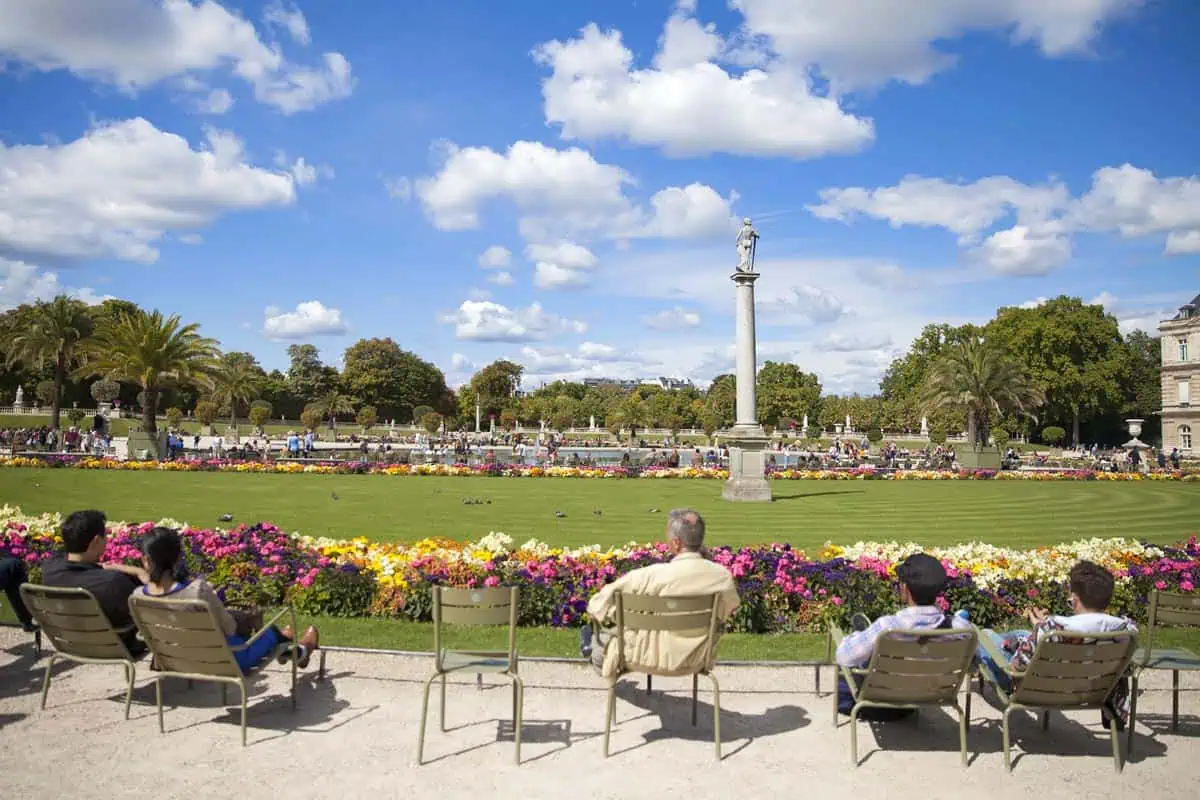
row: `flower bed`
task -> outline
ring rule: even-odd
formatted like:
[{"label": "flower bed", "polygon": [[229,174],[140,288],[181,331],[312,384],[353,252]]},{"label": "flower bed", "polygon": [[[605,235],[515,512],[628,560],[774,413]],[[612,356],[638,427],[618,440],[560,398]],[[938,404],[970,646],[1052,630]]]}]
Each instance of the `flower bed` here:
[{"label": "flower bed", "polygon": [[[555,548],[534,539],[519,546],[505,534],[493,533],[474,543],[429,539],[410,544],[375,543],[362,538],[346,540],[314,539],[287,534],[268,524],[223,529],[194,529],[170,519],[161,523],[183,529],[189,571],[206,576],[232,605],[273,605],[288,600],[304,613],[430,620],[430,590],[433,585],[476,586],[518,585],[521,589],[520,621],[524,625],[576,626],[582,622],[588,597],[619,574],[670,558],[664,545],[630,545],[602,550],[596,546],[574,549]],[[1126,539],[1095,539],[1024,551],[976,543],[928,550],[946,564],[952,582],[939,602],[944,608],[969,608],[973,622],[989,626],[1006,625],[1033,604],[1066,613],[1066,574],[1081,557],[1098,562],[1117,574],[1115,606],[1121,613],[1143,619],[1147,594],[1154,588],[1193,592],[1200,574],[1200,547],[1195,536],[1180,545],[1162,548]],[[905,556],[922,549],[914,543],[829,544],[811,556],[781,544],[739,548],[715,547],[709,555],[732,572],[744,602],[731,623],[732,630],[751,632],[822,631],[831,620],[844,624],[855,610],[874,616],[894,609],[899,602],[893,566]],[[0,508],[0,547],[27,561],[37,581],[40,563],[58,550],[58,515],[27,516],[11,506]],[[155,522],[112,524],[107,557],[135,564],[139,557],[139,543]]]},{"label": "flower bed", "polygon": [[[191,472],[229,472],[295,474],[379,474],[393,476],[476,476],[520,478],[673,479],[724,480],[729,477],[727,469],[707,467],[629,467],[615,466],[591,467],[500,465],[389,464],[328,461],[240,461],[221,459],[187,459],[171,461],[129,461],[62,454],[48,454],[44,457],[0,457],[0,468],[67,468],[92,470]],[[984,470],[883,470],[866,466],[846,469],[771,469],[767,476],[775,480],[949,480],[1100,481],[1135,482],[1142,480],[1200,482],[1200,472],[1167,470],[1148,473],[1114,473],[1082,469],[1028,472]]]}]

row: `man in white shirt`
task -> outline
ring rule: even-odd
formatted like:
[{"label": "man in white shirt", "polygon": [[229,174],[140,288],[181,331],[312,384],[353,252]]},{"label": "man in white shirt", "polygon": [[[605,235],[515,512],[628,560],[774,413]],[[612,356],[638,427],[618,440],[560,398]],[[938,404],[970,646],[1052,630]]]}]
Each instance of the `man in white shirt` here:
[{"label": "man in white shirt", "polygon": [[[732,574],[726,568],[707,559],[702,553],[705,530],[704,520],[692,509],[677,509],[668,513],[667,540],[674,557],[670,562],[655,564],[626,573],[594,595],[588,603],[588,613],[601,627],[615,622],[616,594],[620,592],[653,596],[679,596],[718,595],[718,618],[727,620],[740,604]],[[708,648],[706,629],[693,632],[627,631],[624,649],[627,663],[655,667],[656,674],[683,675],[694,673],[698,667],[711,667],[712,663],[703,663],[715,655],[715,647]],[[593,666],[607,679],[614,680],[620,668],[618,648],[608,646],[613,634],[611,630],[600,629],[594,644],[588,639],[589,628],[585,628],[582,650],[590,655]]]}]

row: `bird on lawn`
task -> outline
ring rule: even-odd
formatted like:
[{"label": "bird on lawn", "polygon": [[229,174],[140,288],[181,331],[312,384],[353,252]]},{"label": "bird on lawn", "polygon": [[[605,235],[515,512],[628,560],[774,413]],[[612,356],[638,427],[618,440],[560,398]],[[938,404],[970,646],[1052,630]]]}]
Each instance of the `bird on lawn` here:
[{"label": "bird on lawn", "polygon": [[334,492],[331,492],[331,499],[336,501],[340,499],[336,491],[332,491]]},{"label": "bird on lawn", "polygon": [[224,514],[220,516],[219,520],[224,522],[228,522],[233,520],[233,514]]},{"label": "bird on lawn", "polygon": [[650,513],[659,513],[659,509],[657,508],[652,508],[651,510],[650,508]]},{"label": "bird on lawn", "polygon": [[596,510],[593,510],[593,514],[598,517],[602,515],[602,510],[598,509],[594,509]]},{"label": "bird on lawn", "polygon": [[565,513],[560,511],[556,511],[554,515],[558,518],[565,518],[566,514]]}]

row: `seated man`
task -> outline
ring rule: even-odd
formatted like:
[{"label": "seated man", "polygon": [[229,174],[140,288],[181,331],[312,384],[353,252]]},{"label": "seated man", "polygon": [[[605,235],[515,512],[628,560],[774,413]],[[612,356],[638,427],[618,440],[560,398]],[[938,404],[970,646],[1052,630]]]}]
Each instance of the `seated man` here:
[{"label": "seated man", "polygon": [[[1031,608],[1026,615],[1035,629],[1000,634],[989,630],[980,631],[980,636],[989,636],[1009,659],[1009,667],[1022,671],[1033,657],[1038,640],[1042,635],[1057,630],[1087,633],[1125,631],[1138,632],[1132,620],[1107,614],[1107,609],[1112,600],[1115,584],[1114,577],[1105,568],[1084,559],[1073,566],[1069,574],[1069,602],[1075,614],[1067,616],[1050,615],[1045,609]],[[1007,690],[1012,685],[1009,677],[981,646],[977,654],[980,661],[989,668],[999,684]]]},{"label": "seated man", "polygon": [[[896,575],[900,583],[900,596],[906,607],[894,614],[884,616],[867,625],[864,617],[861,629],[847,635],[838,645],[834,659],[838,665],[853,668],[866,668],[871,661],[878,638],[887,631],[902,629],[970,629],[970,623],[962,618],[946,614],[935,603],[947,584],[947,573],[939,560],[925,553],[917,553],[909,556],[896,567]],[[853,696],[843,677],[839,679],[839,712],[849,714],[854,704]],[[867,709],[861,716],[865,719],[888,719],[911,714],[907,711],[896,712],[890,709]]]},{"label": "seated man", "polygon": [[148,577],[143,569],[114,563],[102,563],[106,545],[106,518],[103,512],[95,510],[84,510],[71,513],[62,524],[61,532],[65,553],[49,560],[43,565],[43,584],[56,587],[87,589],[94,595],[105,615],[115,628],[131,628],[122,638],[132,657],[137,658],[146,652],[146,645],[136,637],[128,603],[129,597],[137,587],[147,582]]},{"label": "seated man", "polygon": [[[668,513],[667,540],[674,557],[670,562],[656,564],[631,571],[606,586],[588,601],[588,614],[601,626],[611,626],[615,620],[616,593],[620,592],[653,596],[686,596],[719,594],[717,612],[720,619],[727,620],[740,603],[732,575],[725,567],[710,561],[702,555],[705,525],[699,514],[691,509],[677,509]],[[656,667],[663,673],[689,674],[699,667],[710,666],[702,663],[708,631],[691,634],[639,630],[626,632],[625,655],[630,663]],[[608,646],[612,633],[601,628],[593,645],[590,628],[584,628],[582,649],[600,674],[610,680],[616,677],[618,670],[618,648]]]},{"label": "seated man", "polygon": [[0,550],[0,590],[5,593],[23,630],[28,633],[36,632],[38,628],[24,603],[18,588],[29,580],[24,562],[19,559],[8,554],[4,550]]}]

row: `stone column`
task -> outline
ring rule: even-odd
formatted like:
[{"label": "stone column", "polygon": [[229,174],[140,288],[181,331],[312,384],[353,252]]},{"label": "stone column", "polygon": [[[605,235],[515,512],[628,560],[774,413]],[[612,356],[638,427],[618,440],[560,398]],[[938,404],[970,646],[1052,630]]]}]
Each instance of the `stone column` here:
[{"label": "stone column", "polygon": [[768,502],[772,499],[771,488],[765,476],[765,450],[768,444],[768,437],[757,421],[756,400],[756,346],[754,284],[760,274],[752,271],[735,271],[731,277],[735,284],[736,306],[736,422],[726,437],[730,449],[729,464],[730,476],[723,489],[722,495],[724,499],[737,502]]}]

